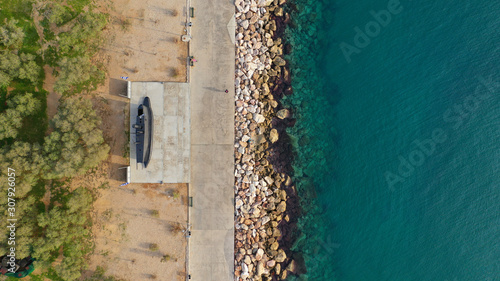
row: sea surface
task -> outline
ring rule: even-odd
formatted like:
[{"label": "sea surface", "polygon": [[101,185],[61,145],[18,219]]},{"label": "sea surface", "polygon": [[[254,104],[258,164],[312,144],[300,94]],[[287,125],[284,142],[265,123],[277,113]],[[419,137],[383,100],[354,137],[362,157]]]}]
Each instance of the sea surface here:
[{"label": "sea surface", "polygon": [[[288,8],[294,21],[287,31],[287,42],[294,47],[288,58],[291,66],[294,94],[284,100],[285,105],[292,109],[297,120],[296,126],[289,129],[296,150],[294,172],[304,213],[299,224],[302,234],[293,249],[304,257],[308,272],[300,277],[289,280],[391,281],[499,281],[500,275],[500,1],[488,0],[401,1],[375,0],[292,0]],[[358,29],[370,35],[357,35]]]}]

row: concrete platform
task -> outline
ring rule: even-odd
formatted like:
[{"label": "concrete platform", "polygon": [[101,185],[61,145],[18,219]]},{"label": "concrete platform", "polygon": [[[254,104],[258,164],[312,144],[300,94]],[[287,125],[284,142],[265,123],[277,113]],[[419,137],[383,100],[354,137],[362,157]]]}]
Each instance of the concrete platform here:
[{"label": "concrete platform", "polygon": [[[189,84],[185,83],[161,82],[130,82],[128,91],[130,98],[130,183],[188,183],[190,180],[190,147],[191,143],[190,130],[190,107]],[[131,128],[136,121],[138,107],[146,96],[150,97],[154,119],[153,145],[151,155],[151,161],[146,169],[140,164],[136,164],[135,129]]]}]

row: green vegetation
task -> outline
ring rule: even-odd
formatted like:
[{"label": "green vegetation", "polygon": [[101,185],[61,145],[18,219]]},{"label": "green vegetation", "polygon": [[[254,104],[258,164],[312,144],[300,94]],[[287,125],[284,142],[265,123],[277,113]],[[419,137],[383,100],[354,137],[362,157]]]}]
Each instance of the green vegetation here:
[{"label": "green vegetation", "polygon": [[115,277],[111,276],[105,276],[105,269],[102,267],[98,266],[92,276],[84,280],[85,281],[124,281],[123,279],[119,279]]},{"label": "green vegetation", "polygon": [[[93,250],[90,235],[91,220],[90,211],[95,196],[86,188],[82,187],[72,190],[68,185],[72,176],[81,174],[98,165],[107,155],[109,148],[103,141],[102,132],[97,127],[100,121],[95,114],[89,101],[78,98],[67,98],[61,103],[60,109],[52,121],[53,131],[45,137],[42,144],[17,141],[5,144],[0,149],[0,172],[3,178],[7,178],[6,172],[11,168],[16,170],[16,217],[21,219],[16,233],[17,251],[18,256],[34,256],[40,266],[49,268],[57,258],[62,258],[61,262],[46,272],[46,277],[53,276],[52,280],[75,280],[79,278],[81,270],[87,266],[86,256]],[[30,102],[30,95],[25,95],[26,99],[8,100],[10,104],[22,107],[31,113],[37,105]],[[47,184],[51,192],[51,197],[48,206],[40,202],[46,191]],[[7,247],[5,239],[0,247],[0,251],[5,252]],[[5,235],[5,220],[2,220],[1,234]],[[7,195],[7,186],[3,186],[1,192]],[[7,210],[6,202],[2,202],[3,210]],[[19,134],[15,129],[13,135]]]},{"label": "green vegetation", "polygon": [[151,216],[157,218],[159,217],[159,211],[157,210],[151,210]]},{"label": "green vegetation", "polygon": [[179,191],[175,190],[177,191],[174,191],[172,195],[174,199],[176,199],[180,198],[180,194]]},{"label": "green vegetation", "polygon": [[109,147],[104,142],[102,132],[99,127],[101,121],[92,107],[90,100],[86,99],[69,98],[64,100],[60,105],[57,113],[52,122],[54,130],[49,136],[45,138],[44,153],[49,160],[44,167],[44,178],[51,179],[80,175],[92,168],[97,166],[107,155],[109,151]]},{"label": "green vegetation", "polygon": [[[101,33],[107,22],[107,16],[103,14],[95,12],[90,8],[88,12],[78,14],[68,6],[64,6],[58,3],[52,3],[52,5],[47,6],[44,13],[45,17],[41,24],[44,26],[44,37],[51,40],[47,44],[54,47],[47,54],[47,63],[53,67],[58,67],[57,78],[54,88],[55,91],[65,94],[69,94],[94,90],[98,85],[104,81],[105,74],[101,65],[92,63],[91,58],[97,51],[102,43]],[[65,29],[70,26],[69,31],[60,31]],[[68,1],[73,3],[78,1]]]},{"label": "green vegetation", "polygon": [[17,95],[7,101],[7,109],[3,112],[0,113],[0,140],[4,140],[10,138],[16,138],[18,134],[19,130],[23,126],[23,122],[24,118],[31,115],[35,113],[40,106],[39,100],[35,99],[31,93],[27,93],[24,95]]},{"label": "green vegetation", "polygon": [[[109,147],[105,144],[100,126],[101,122],[88,99],[76,97],[79,93],[93,91],[104,79],[103,67],[92,60],[102,42],[102,31],[107,23],[107,16],[96,11],[95,6],[90,0],[70,0],[66,1],[52,0],[39,1],[29,0],[0,0],[0,176],[5,179],[9,168],[14,169],[16,176],[16,209],[15,216],[18,220],[16,232],[16,254],[21,257],[31,255],[37,259],[35,266],[44,269],[40,275],[32,275],[32,280],[51,280],[72,281],[80,278],[82,269],[87,268],[87,256],[94,250],[90,232],[92,224],[90,213],[97,192],[87,187],[71,187],[71,178],[85,173],[94,168],[108,155]],[[54,90],[64,95],[55,116],[49,123],[47,115],[47,92],[43,89],[44,69],[46,65],[53,67],[56,78]],[[118,280],[111,277],[104,277],[104,270],[98,269],[90,280]],[[6,237],[6,220],[0,220],[0,235]],[[0,241],[0,253],[5,253],[8,247],[6,238]],[[34,10],[39,13],[40,22],[34,22],[32,16]],[[7,192],[8,185],[2,185],[0,191],[3,197]],[[0,202],[3,211],[8,211],[7,202]],[[49,200],[42,200],[48,190],[51,195]],[[102,189],[110,187],[103,184]]]},{"label": "green vegetation", "polygon": [[154,243],[153,243],[149,245],[149,250],[154,252],[159,250],[159,248],[158,244]]},{"label": "green vegetation", "polygon": [[160,262],[164,263],[169,261],[171,260],[175,262],[177,262],[178,259],[176,258],[171,257],[170,255],[166,254],[167,255],[163,255],[160,261]]}]

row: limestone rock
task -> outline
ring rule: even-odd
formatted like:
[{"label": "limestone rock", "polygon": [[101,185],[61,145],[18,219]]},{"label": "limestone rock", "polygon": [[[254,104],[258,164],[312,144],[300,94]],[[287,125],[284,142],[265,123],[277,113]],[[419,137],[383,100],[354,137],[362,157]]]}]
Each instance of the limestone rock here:
[{"label": "limestone rock", "polygon": [[243,201],[240,199],[236,199],[236,203],[235,205],[236,209],[238,209],[243,205]]},{"label": "limestone rock", "polygon": [[274,64],[278,66],[284,66],[286,65],[286,61],[281,57],[280,56],[276,56],[273,61]]},{"label": "limestone rock", "polygon": [[290,117],[290,113],[288,109],[282,109],[280,110],[276,113],[276,114],[278,118],[283,119],[288,118]]},{"label": "limestone rock", "polygon": [[288,266],[287,266],[286,270],[293,273],[296,273],[297,267],[295,260],[292,260]]},{"label": "limestone rock", "polygon": [[280,262],[280,263],[285,261],[287,257],[285,252],[283,252],[285,251],[281,249],[277,251],[279,252],[278,253],[275,258],[276,262]]},{"label": "limestone rock", "polygon": [[257,135],[255,138],[255,143],[258,145],[266,142],[266,139],[264,134],[259,134],[261,135]]},{"label": "limestone rock", "polygon": [[279,135],[276,129],[272,129],[270,132],[270,140],[273,144],[274,143],[277,141],[278,141],[279,137]]},{"label": "limestone rock", "polygon": [[264,255],[264,250],[260,248],[257,251],[256,256],[255,254],[255,259],[258,261],[262,260],[262,259]]},{"label": "limestone rock", "polygon": [[264,264],[262,261],[258,263],[257,268],[257,277],[259,277],[263,274],[267,274],[267,272]]},{"label": "limestone rock", "polygon": [[268,216],[264,216],[262,219],[262,225],[264,225],[270,221],[270,218]]},{"label": "limestone rock", "polygon": [[251,264],[252,261],[251,260],[250,256],[246,255],[244,259],[244,263],[248,265]]},{"label": "limestone rock", "polygon": [[281,276],[281,280],[286,280],[288,275],[287,272],[286,268],[285,270],[283,270],[282,274],[279,276]]},{"label": "limestone rock", "polygon": [[279,7],[274,10],[274,14],[279,17],[283,16],[283,8]]},{"label": "limestone rock", "polygon": [[281,201],[278,205],[276,209],[277,212],[281,214],[282,213],[286,211],[286,203],[285,201]]},{"label": "limestone rock", "polygon": [[259,114],[254,114],[253,116],[253,120],[258,123],[263,123],[265,121],[265,117],[263,115]]},{"label": "limestone rock", "polygon": [[247,20],[243,20],[245,21],[241,22],[241,25],[244,29],[248,29],[249,25],[249,21]]},{"label": "limestone rock", "polygon": [[253,15],[250,19],[249,23],[252,25],[253,25],[258,21],[258,17],[257,15]]}]

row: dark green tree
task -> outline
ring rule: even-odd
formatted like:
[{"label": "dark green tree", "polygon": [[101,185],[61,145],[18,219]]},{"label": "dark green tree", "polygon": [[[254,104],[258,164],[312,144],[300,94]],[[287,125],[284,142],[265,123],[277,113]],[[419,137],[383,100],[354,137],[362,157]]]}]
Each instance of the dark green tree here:
[{"label": "dark green tree", "polygon": [[106,158],[109,151],[109,146],[104,141],[101,129],[99,128],[101,121],[92,107],[91,101],[87,99],[77,98],[66,98],[60,105],[57,113],[51,122],[54,130],[50,135],[45,138],[44,149],[44,157],[45,163],[43,177],[47,179],[70,177],[82,174],[92,168],[96,167],[100,162]]},{"label": "dark green tree", "polygon": [[105,73],[96,66],[92,64],[89,57],[84,55],[85,56],[69,57],[62,57],[58,63],[59,69],[59,75],[54,86],[54,90],[59,93],[79,92],[83,89],[94,89],[104,78]]},{"label": "dark green tree", "polygon": [[17,78],[22,79],[26,79],[33,83],[37,81],[39,77],[40,67],[36,64],[34,55],[30,54],[21,53],[20,55],[15,54],[14,51],[5,50],[0,52],[0,86],[8,86],[13,79]]},{"label": "dark green tree", "polygon": [[17,77],[19,70],[21,66],[21,61],[19,56],[10,51],[6,50],[4,51],[0,51],[0,86],[8,86],[13,79]]},{"label": "dark green tree", "polygon": [[78,279],[81,275],[80,271],[86,267],[86,262],[83,257],[91,252],[90,226],[90,218],[89,213],[93,200],[91,193],[87,189],[80,187],[68,195],[69,199],[66,203],[61,206],[55,206],[49,212],[38,215],[38,224],[40,235],[34,239],[34,250],[33,257],[43,261],[48,261],[52,258],[59,255],[59,250],[62,249],[63,257],[62,263],[55,267],[56,273],[64,280],[72,281]]},{"label": "dark green tree", "polygon": [[[16,176],[16,197],[23,198],[29,192],[39,179],[40,169],[45,161],[42,156],[42,147],[38,144],[32,144],[18,141],[10,145],[5,146],[0,149],[0,171],[2,178],[7,179],[8,168],[14,169]],[[7,186],[5,184],[5,190],[1,190],[5,195],[7,191]]]},{"label": "dark green tree", "polygon": [[37,111],[40,106],[40,102],[30,93],[24,94],[17,94],[12,98],[7,100],[7,104],[8,108],[4,112],[0,113],[0,140],[8,138],[14,138],[18,135],[18,130],[22,127],[23,119]]},{"label": "dark green tree", "polygon": [[74,23],[73,27],[69,31],[59,34],[59,50],[61,54],[78,54],[82,55],[91,50],[95,52],[97,47],[102,40],[101,33],[107,23],[107,18],[104,14],[93,12],[89,12],[80,14]]},{"label": "dark green tree", "polygon": [[61,3],[54,2],[49,5],[44,13],[49,23],[54,23],[52,24],[60,25],[70,19],[71,17],[70,9],[67,7],[61,4]]},{"label": "dark green tree", "polygon": [[25,35],[21,27],[17,26],[18,21],[14,19],[8,19],[10,20],[5,19],[3,24],[0,27],[0,45],[6,48],[13,47],[19,47],[22,43]]}]

